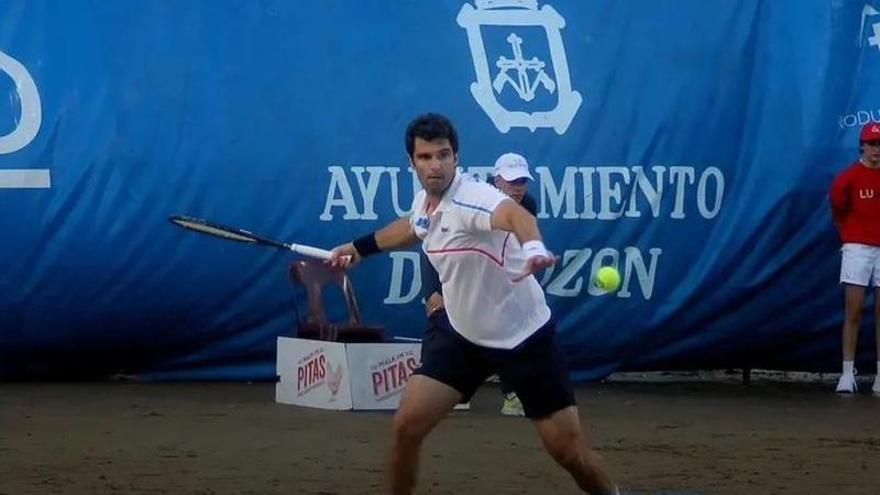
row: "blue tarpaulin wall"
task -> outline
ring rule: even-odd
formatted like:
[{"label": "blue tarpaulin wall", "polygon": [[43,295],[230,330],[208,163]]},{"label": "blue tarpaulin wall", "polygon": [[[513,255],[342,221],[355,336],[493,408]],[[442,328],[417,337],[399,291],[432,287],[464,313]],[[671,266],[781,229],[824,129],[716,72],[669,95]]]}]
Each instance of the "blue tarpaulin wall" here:
[{"label": "blue tarpaulin wall", "polygon": [[[499,154],[513,150],[529,157],[536,179],[530,186],[549,248],[561,255],[561,264],[541,277],[577,381],[595,379],[619,370],[754,366],[825,371],[839,367],[842,293],[837,284],[838,241],[831,225],[825,192],[834,174],[856,158],[859,125],[880,119],[880,2],[831,0],[495,1],[383,2],[205,1],[18,1],[0,8],[0,377],[72,377],[126,372],[148,379],[272,379],[276,336],[293,333],[295,290],[285,276],[290,254],[183,232],[166,222],[172,212],[203,217],[280,238],[330,248],[407,213],[416,187],[402,137],[408,120],[423,111],[440,111],[455,121],[461,136],[460,163],[465,172],[485,174]],[[385,324],[394,336],[419,337],[425,326],[416,251],[373,257],[351,272],[366,321]],[[605,295],[590,285],[591,274],[602,264],[617,264],[624,277],[621,291]],[[859,348],[862,365],[873,361],[873,334],[866,328]]]}]

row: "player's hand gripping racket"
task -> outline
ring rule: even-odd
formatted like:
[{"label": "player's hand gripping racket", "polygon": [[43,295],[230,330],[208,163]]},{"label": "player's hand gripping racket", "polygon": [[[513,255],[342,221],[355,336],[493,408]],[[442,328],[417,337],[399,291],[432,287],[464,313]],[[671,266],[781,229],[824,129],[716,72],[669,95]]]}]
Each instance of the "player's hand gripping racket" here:
[{"label": "player's hand gripping racket", "polygon": [[256,235],[246,230],[236,228],[214,223],[201,219],[178,215],[172,215],[168,218],[173,224],[186,229],[224,239],[273,247],[294,252],[302,255],[325,260],[331,259],[331,251],[315,247],[299,244],[283,242]]}]

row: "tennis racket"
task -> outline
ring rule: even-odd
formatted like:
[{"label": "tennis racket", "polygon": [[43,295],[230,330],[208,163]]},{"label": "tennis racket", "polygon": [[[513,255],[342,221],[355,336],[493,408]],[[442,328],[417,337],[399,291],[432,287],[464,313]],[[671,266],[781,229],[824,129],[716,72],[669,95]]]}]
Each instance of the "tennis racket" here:
[{"label": "tennis racket", "polygon": [[332,251],[306,245],[283,242],[260,236],[246,230],[227,226],[207,221],[202,219],[178,215],[171,215],[169,219],[171,223],[185,229],[209,235],[228,240],[267,246],[294,252],[302,255],[325,260],[330,259]]}]

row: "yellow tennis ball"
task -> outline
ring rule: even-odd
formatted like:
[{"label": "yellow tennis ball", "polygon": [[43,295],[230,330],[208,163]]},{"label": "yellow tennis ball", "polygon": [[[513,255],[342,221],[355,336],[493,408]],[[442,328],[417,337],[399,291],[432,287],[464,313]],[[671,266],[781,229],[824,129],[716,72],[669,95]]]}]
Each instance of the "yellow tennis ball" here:
[{"label": "yellow tennis ball", "polygon": [[620,274],[616,268],[609,266],[602,266],[595,274],[594,284],[599,288],[609,292],[615,291],[619,288],[621,280]]}]

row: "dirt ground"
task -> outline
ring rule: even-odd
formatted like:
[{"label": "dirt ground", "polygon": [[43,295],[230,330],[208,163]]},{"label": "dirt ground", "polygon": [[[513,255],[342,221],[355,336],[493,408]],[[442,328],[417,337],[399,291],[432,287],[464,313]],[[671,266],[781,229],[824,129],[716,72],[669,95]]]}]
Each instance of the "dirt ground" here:
[{"label": "dirt ground", "polygon": [[[273,384],[142,384],[109,382],[52,384],[0,383],[0,494],[372,494],[383,493],[383,464],[391,418],[389,413],[331,412],[275,404]],[[725,494],[880,494],[880,398],[865,394],[846,398],[834,396],[828,383],[753,382],[749,387],[739,383],[610,381],[577,389],[582,418],[588,424],[590,440],[607,459],[619,483],[628,493]],[[498,416],[501,398],[497,385],[487,385],[477,394],[470,412],[456,412],[431,435],[426,445],[418,494],[578,494],[573,482],[543,452],[528,420]]]}]

